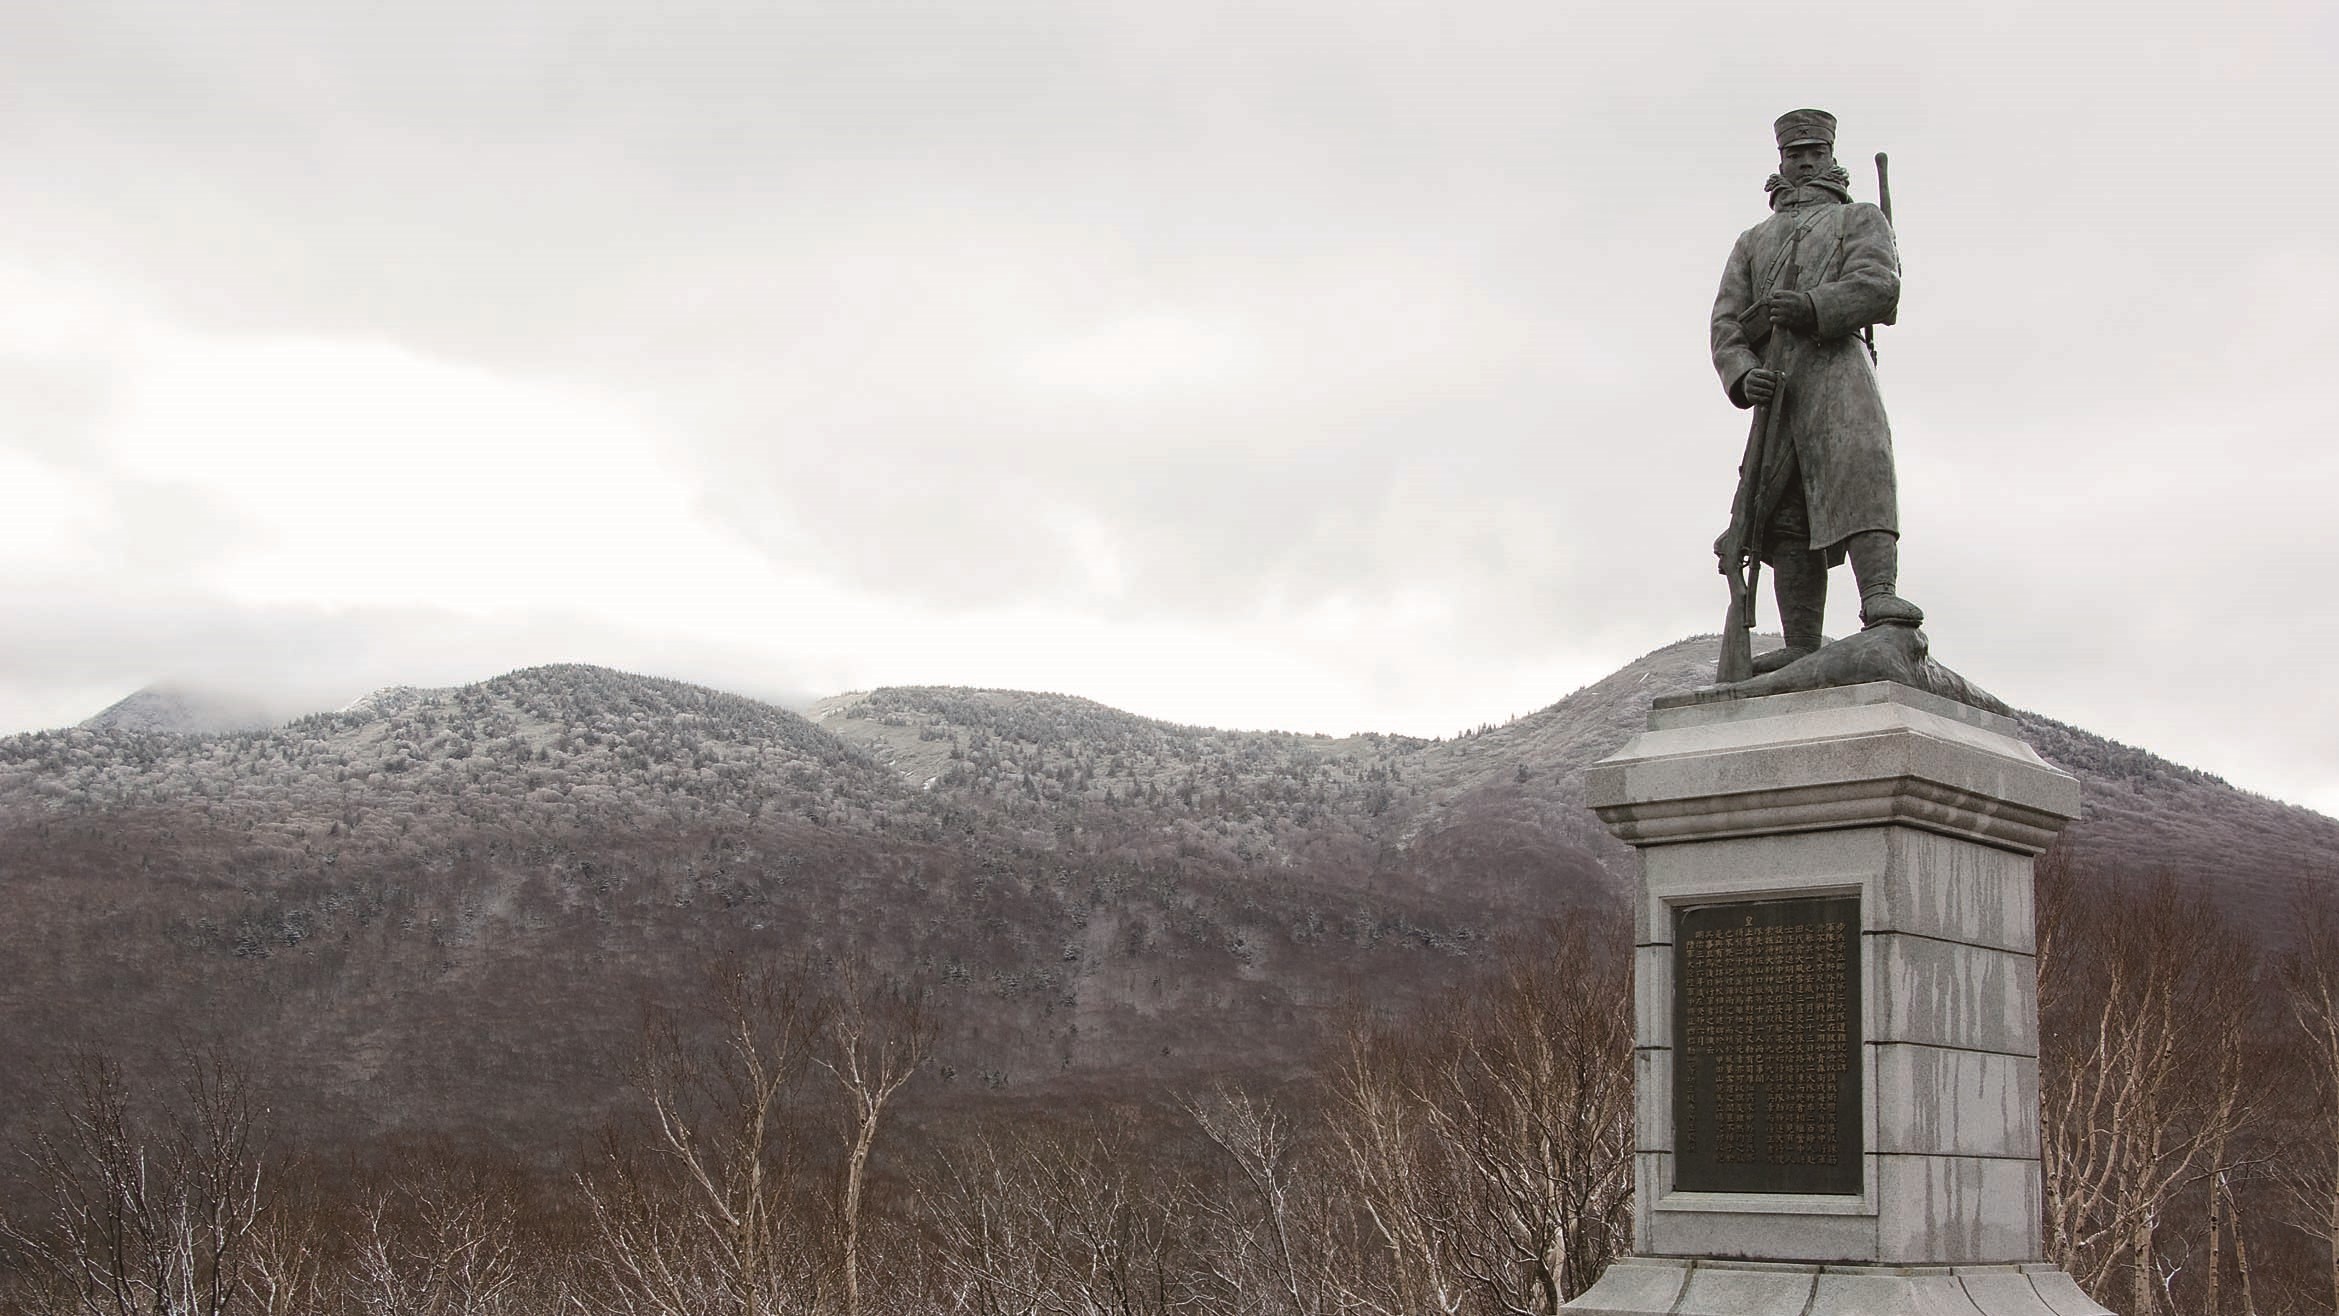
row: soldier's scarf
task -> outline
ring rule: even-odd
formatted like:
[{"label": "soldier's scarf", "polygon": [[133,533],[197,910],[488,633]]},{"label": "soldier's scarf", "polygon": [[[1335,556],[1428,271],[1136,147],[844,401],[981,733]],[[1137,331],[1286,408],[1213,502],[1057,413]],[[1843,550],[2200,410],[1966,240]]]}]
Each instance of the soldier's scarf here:
[{"label": "soldier's scarf", "polygon": [[1790,183],[1777,173],[1770,175],[1765,184],[1765,192],[1769,195],[1772,209],[1777,210],[1818,202],[1822,197],[1810,194],[1806,189],[1815,189],[1831,194],[1834,200],[1844,203],[1850,202],[1850,177],[1844,166],[1837,162],[1819,176],[1801,184]]}]

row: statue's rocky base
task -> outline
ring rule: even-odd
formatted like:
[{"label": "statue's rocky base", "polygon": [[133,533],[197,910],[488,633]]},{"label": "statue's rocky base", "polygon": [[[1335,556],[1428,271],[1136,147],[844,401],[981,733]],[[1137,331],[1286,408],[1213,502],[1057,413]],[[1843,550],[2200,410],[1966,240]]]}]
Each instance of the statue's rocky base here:
[{"label": "statue's rocky base", "polygon": [[2007,705],[1931,657],[1928,638],[1916,625],[1884,623],[1832,642],[1778,669],[1747,680],[1706,686],[1687,693],[1660,697],[1655,706],[1661,708],[1762,697],[1887,681],[2001,715],[2011,713]]},{"label": "statue's rocky base", "polygon": [[2047,1265],[1904,1266],[1808,1264],[1630,1256],[1611,1265],[1595,1286],[1562,1309],[1571,1316],[2111,1316],[2058,1268]]}]

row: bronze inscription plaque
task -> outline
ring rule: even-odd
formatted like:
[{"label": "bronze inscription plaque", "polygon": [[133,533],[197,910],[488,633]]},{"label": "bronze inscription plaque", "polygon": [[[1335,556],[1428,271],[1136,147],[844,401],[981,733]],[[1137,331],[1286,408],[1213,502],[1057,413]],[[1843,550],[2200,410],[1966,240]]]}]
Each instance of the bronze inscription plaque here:
[{"label": "bronze inscription plaque", "polygon": [[1680,910],[1675,917],[1674,1069],[1675,1188],[1684,1191],[1858,1194],[1862,1189],[1859,901],[1855,896],[1735,903]]}]

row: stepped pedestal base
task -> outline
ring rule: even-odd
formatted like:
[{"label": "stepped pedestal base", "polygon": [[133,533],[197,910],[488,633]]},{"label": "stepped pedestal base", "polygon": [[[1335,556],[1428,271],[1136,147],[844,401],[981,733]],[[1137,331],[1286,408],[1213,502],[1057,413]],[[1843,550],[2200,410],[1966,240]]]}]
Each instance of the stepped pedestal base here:
[{"label": "stepped pedestal base", "polygon": [[1642,859],[1636,906],[1636,1244],[1648,1254],[1619,1262],[1564,1311],[1588,1316],[2106,1316],[2060,1269],[2043,1263],[2032,859],[2080,809],[2078,783],[2024,745],[2014,719],[1904,685],[1882,682],[1653,709],[1647,731],[1587,774],[1588,803]]},{"label": "stepped pedestal base", "polygon": [[1594,1286],[1562,1309],[1569,1316],[2111,1316],[2083,1293],[2069,1276],[2053,1265],[1904,1266],[1840,1265],[1629,1257],[1612,1264]]}]

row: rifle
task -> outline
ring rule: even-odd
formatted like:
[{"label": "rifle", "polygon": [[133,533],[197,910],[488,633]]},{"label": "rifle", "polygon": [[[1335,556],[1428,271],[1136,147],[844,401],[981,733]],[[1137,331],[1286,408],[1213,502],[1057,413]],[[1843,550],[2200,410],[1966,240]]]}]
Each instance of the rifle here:
[{"label": "rifle", "polygon": [[[1892,206],[1888,170],[1888,155],[1879,151],[1874,158],[1877,175],[1879,207],[1889,226],[1893,220]],[[1862,337],[1873,364],[1878,361],[1873,324],[1861,326]]]},{"label": "rifle", "polygon": [[[1764,368],[1781,376],[1770,400],[1756,408],[1740,467],[1730,523],[1714,549],[1731,591],[1717,661],[1717,682],[1730,684],[1752,678],[1751,638],[1756,612],[1756,594],[1760,571],[1760,496],[1765,463],[1785,396],[1790,355],[1787,330],[1773,325],[1765,345]],[[1802,235],[1799,230],[1791,239],[1785,268],[1772,290],[1797,288],[1800,278],[1797,252]]]}]

